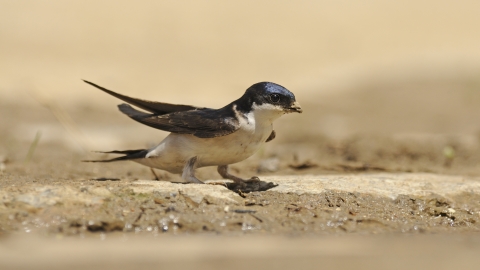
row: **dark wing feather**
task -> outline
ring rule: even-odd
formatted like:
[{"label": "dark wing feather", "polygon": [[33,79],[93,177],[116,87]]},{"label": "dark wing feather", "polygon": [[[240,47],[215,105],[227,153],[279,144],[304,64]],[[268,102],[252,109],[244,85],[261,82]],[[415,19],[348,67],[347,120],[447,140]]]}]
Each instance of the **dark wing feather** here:
[{"label": "dark wing feather", "polygon": [[159,115],[182,111],[195,110],[202,109],[201,107],[197,107],[188,105],[180,105],[158,102],[150,101],[129,97],[112,91],[107,89],[88,81],[84,80],[84,82],[93,86],[105,92],[126,102],[143,109],[148,111]]},{"label": "dark wing feather", "polygon": [[121,111],[133,119],[148,126],[170,132],[184,134],[192,134],[197,137],[204,138],[209,138],[228,135],[236,131],[239,126],[238,120],[235,119],[233,111],[226,107],[218,110],[210,109],[204,109],[170,113],[161,115],[151,114],[144,113],[136,110],[127,104],[122,104],[118,106]]}]

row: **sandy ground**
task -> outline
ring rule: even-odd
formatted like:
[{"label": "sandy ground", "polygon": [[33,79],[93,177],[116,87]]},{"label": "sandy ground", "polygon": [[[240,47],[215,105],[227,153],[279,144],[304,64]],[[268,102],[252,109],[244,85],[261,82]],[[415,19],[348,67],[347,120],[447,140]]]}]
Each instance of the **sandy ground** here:
[{"label": "sandy ground", "polygon": [[[70,2],[6,1],[0,10],[0,217],[0,268],[96,269],[168,266],[182,268],[213,269],[258,266],[264,268],[315,268],[320,263],[325,267],[369,269],[423,268],[448,269],[458,267],[475,269],[479,262],[480,184],[480,53],[478,1],[403,1],[399,3],[324,1],[279,2],[273,7],[267,2],[249,2],[222,4],[207,1],[195,3],[150,1],[140,5],[119,1]],[[120,93],[147,99],[220,108],[242,94],[254,82],[269,80],[282,84],[294,92],[305,113],[284,116],[274,124],[278,137],[246,161],[231,166],[232,172],[245,177],[255,175],[279,185],[267,191],[238,194],[218,185],[195,186],[168,183],[181,181],[179,176],[157,171],[162,181],[154,181],[149,169],[133,163],[91,164],[80,160],[110,157],[93,151],[150,147],[168,134],[136,123],[116,111],[117,101],[80,81],[85,78]],[[214,168],[199,169],[198,178],[216,181],[220,178]]]}]

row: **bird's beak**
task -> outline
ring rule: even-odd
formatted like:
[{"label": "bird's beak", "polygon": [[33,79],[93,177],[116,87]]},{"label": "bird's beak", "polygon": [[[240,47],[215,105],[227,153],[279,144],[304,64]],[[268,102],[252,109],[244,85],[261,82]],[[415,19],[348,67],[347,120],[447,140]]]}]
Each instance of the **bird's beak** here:
[{"label": "bird's beak", "polygon": [[288,109],[289,112],[295,112],[302,113],[303,111],[300,105],[296,100]]}]

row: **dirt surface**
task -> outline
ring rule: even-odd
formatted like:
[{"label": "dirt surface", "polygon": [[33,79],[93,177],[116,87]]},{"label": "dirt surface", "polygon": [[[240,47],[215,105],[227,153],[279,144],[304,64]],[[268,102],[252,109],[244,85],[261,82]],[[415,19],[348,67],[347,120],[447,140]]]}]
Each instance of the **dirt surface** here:
[{"label": "dirt surface", "polygon": [[[341,234],[349,233],[372,234],[394,232],[403,233],[475,232],[480,230],[480,193],[465,192],[446,197],[439,194],[417,195],[399,195],[394,198],[362,192],[349,192],[329,189],[313,194],[282,193],[275,190],[261,192],[243,193],[227,200],[214,196],[215,192],[232,193],[225,187],[216,184],[204,197],[196,197],[195,186],[188,185],[190,192],[174,190],[183,188],[184,184],[175,184],[169,188],[160,186],[151,190],[137,189],[136,181],[89,181],[44,184],[36,183],[3,187],[1,195],[3,203],[1,217],[3,234],[18,233],[39,233],[45,235],[68,235],[85,237],[90,234],[118,232],[153,235],[166,233],[171,234],[211,233],[225,235],[251,234],[292,235],[290,236]],[[6,182],[11,182],[15,177],[6,175],[2,178]],[[203,192],[201,188],[197,187],[198,192]]]}]

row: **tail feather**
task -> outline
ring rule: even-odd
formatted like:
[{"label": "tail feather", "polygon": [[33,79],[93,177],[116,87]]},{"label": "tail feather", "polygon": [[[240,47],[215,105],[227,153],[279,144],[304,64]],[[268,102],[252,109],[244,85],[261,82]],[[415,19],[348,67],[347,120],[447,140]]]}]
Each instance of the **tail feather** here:
[{"label": "tail feather", "polygon": [[122,150],[104,151],[96,151],[94,152],[99,153],[116,154],[123,154],[128,155],[137,153],[143,151],[145,151],[145,149],[137,149],[135,150]]},{"label": "tail feather", "polygon": [[118,107],[120,111],[133,119],[137,119],[147,117],[152,115],[153,114],[148,114],[134,109],[134,108],[127,104],[123,103],[123,104],[118,105]]},{"label": "tail feather", "polygon": [[130,160],[145,158],[148,152],[148,150],[144,149],[141,149],[137,150],[125,150],[121,151],[117,150],[106,152],[99,152],[102,153],[123,154],[126,154],[123,156],[111,159],[105,160],[84,160],[81,162],[102,162],[104,163],[117,161]]},{"label": "tail feather", "polygon": [[172,104],[160,102],[150,101],[134,98],[117,93],[113,91],[107,89],[91,82],[84,80],[84,82],[105,92],[124,101],[140,108],[148,111],[153,113],[161,115],[173,112],[193,110],[202,109],[199,107],[187,105],[182,105]]}]

